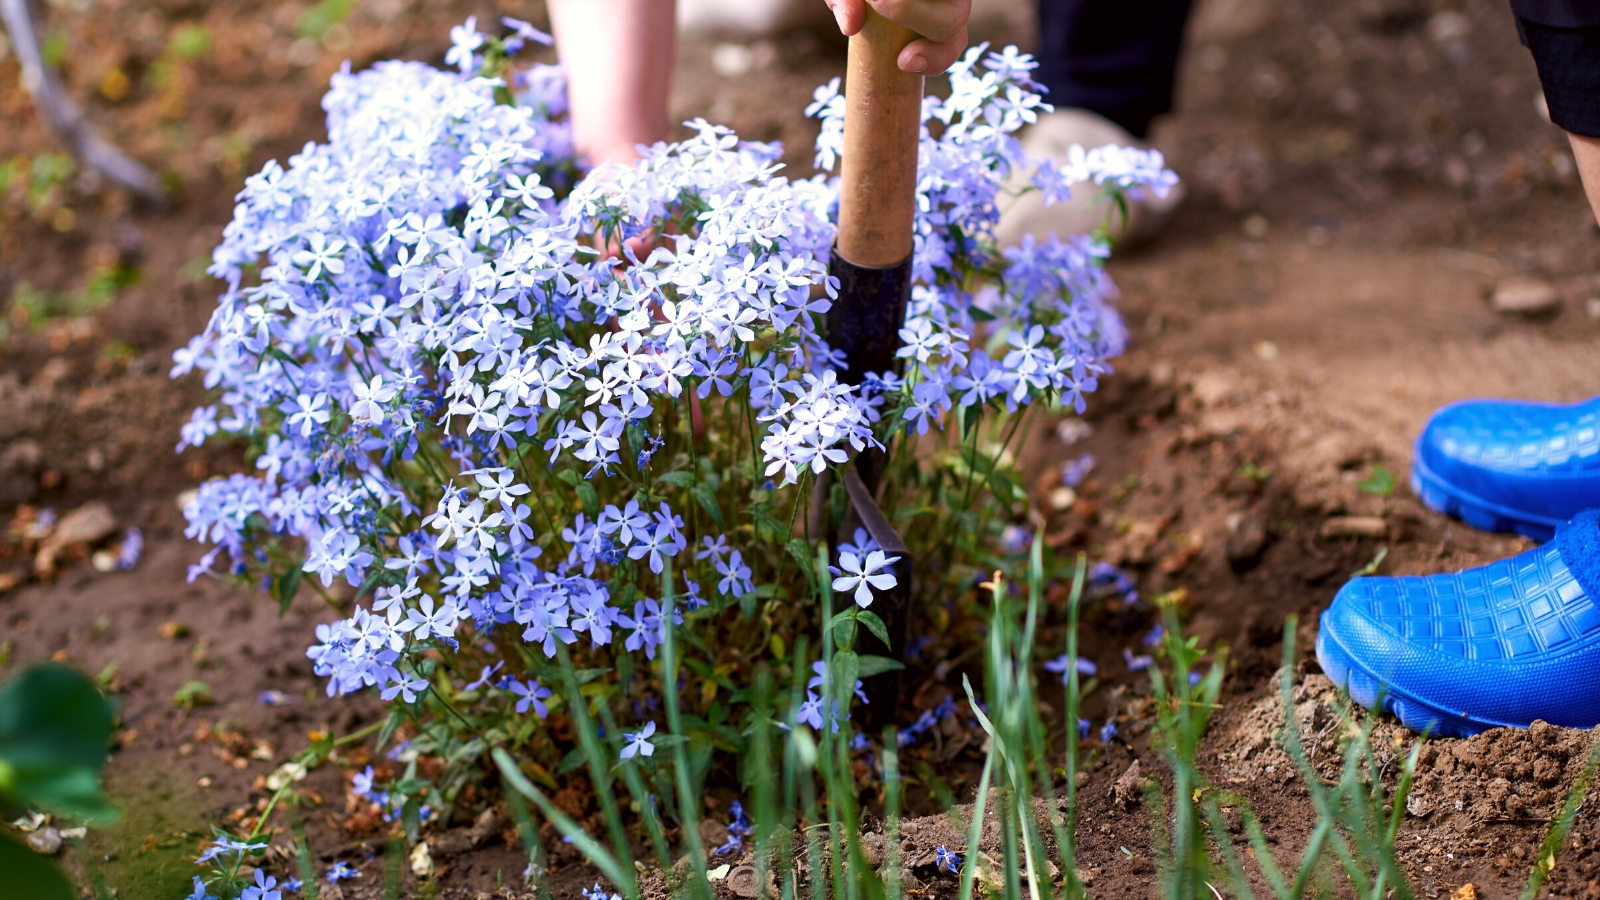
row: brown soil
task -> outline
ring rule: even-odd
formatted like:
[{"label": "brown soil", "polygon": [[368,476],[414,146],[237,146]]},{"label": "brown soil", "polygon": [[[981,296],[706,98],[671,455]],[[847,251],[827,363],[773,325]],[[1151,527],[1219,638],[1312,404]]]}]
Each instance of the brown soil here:
[{"label": "brown soil", "polygon": [[[1305,794],[1268,740],[1285,615],[1299,614],[1300,716],[1320,748],[1332,696],[1309,658],[1316,614],[1349,575],[1387,547],[1382,573],[1424,573],[1480,564],[1524,549],[1523,540],[1479,533],[1424,509],[1403,485],[1412,438],[1438,404],[1481,394],[1573,401],[1596,392],[1600,246],[1562,135],[1536,109],[1537,77],[1499,0],[1204,0],[1192,26],[1177,114],[1157,134],[1188,183],[1188,199],[1158,243],[1113,262],[1134,345],[1091,403],[1092,434],[1067,447],[1050,427],[1035,428],[1024,455],[1045,493],[1062,463],[1088,450],[1100,461],[1073,507],[1050,518],[1050,544],[1121,564],[1137,575],[1143,597],[1182,588],[1189,632],[1231,649],[1226,699],[1201,760],[1219,784],[1249,796],[1282,856],[1304,844],[1313,817]],[[182,185],[173,209],[152,212],[84,177],[64,189],[70,221],[50,206],[34,213],[17,188],[0,200],[0,297],[21,286],[71,292],[95,264],[137,265],[144,278],[101,311],[28,323],[13,310],[14,334],[0,346],[0,514],[23,525],[44,506],[65,512],[93,499],[145,533],[149,550],[133,573],[100,575],[78,554],[49,582],[32,578],[32,546],[15,534],[0,540],[0,632],[7,667],[56,654],[97,673],[113,664],[124,720],[108,781],[129,815],[81,854],[127,897],[177,896],[208,822],[247,820],[265,803],[264,776],[324,728],[343,734],[376,718],[371,699],[328,701],[302,655],[313,625],[333,614],[304,600],[281,619],[265,595],[183,577],[198,548],[184,540],[175,498],[203,478],[239,467],[237,450],[172,455],[179,422],[202,395],[199,384],[166,380],[169,353],[203,325],[216,290],[193,265],[214,246],[244,174],[323,135],[317,98],[341,59],[443,58],[445,28],[468,15],[539,14],[520,3],[370,0],[322,41],[296,41],[294,26],[307,4],[105,0],[89,14],[61,4],[49,22],[69,36],[67,83],[111,137]],[[1550,814],[1589,738],[1541,728],[1429,745],[1402,840],[1404,861],[1422,896],[1442,896],[1471,881],[1483,897],[1513,897],[1524,880]],[[1115,742],[1089,745],[1079,861],[1095,896],[1143,896],[1154,879],[1148,819],[1121,780],[1136,758],[1146,775],[1162,769],[1148,747],[1148,685],[1121,661],[1152,623],[1149,611],[1092,605],[1086,641],[1103,677],[1085,712],[1121,723]],[[710,37],[683,40],[674,112],[725,120],[747,137],[785,140],[791,166],[808,173],[812,126],[798,116],[812,87],[842,70],[841,42],[822,31],[773,37],[755,72],[728,79],[710,69]],[[362,865],[344,897],[378,896],[385,840],[372,820],[347,805],[348,770],[367,762],[357,750],[307,780],[326,802],[303,811],[318,856]],[[435,837],[442,897],[520,896],[518,854],[499,832],[463,852],[471,811]],[[1600,826],[1587,805],[1550,881],[1552,896],[1600,895]],[[0,116],[21,126],[0,132],[0,161],[51,149],[18,82],[15,60],[0,53]],[[1492,312],[1486,292],[1514,274],[1554,284],[1563,303],[1539,320]],[[974,38],[1032,44],[1026,0],[983,0],[975,12]],[[915,750],[970,799],[976,741]],[[1383,519],[1383,538],[1321,537],[1325,521],[1345,515]],[[166,49],[176,27],[198,23],[211,34],[210,50],[190,60]],[[918,707],[959,691],[958,666],[923,671]],[[557,843],[555,885],[566,896],[594,877]],[[191,679],[208,683],[216,705],[183,711],[171,699]],[[1355,487],[1375,464],[1403,483],[1388,499]],[[931,817],[920,849],[965,842],[942,817]],[[923,866],[914,871],[934,896],[954,893],[954,881]],[[133,89],[118,95],[113,71],[130,76]],[[285,706],[259,702],[266,690],[283,692]]]}]

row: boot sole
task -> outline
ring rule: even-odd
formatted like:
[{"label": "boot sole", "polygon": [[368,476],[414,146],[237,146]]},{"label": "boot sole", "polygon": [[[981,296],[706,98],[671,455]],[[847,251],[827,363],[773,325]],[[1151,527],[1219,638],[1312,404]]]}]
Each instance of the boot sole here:
[{"label": "boot sole", "polygon": [[1414,462],[1411,473],[1411,485],[1414,493],[1430,508],[1445,515],[1456,518],[1477,529],[1489,532],[1519,534],[1540,543],[1549,542],[1561,521],[1495,504],[1458,489],[1430,470],[1418,455]]},{"label": "boot sole", "polygon": [[1354,702],[1367,709],[1393,714],[1411,731],[1432,736],[1467,738],[1495,727],[1527,727],[1523,725],[1483,720],[1441,709],[1384,683],[1357,663],[1340,644],[1324,615],[1321,619],[1316,645],[1317,658],[1325,674],[1337,686],[1347,691]]}]

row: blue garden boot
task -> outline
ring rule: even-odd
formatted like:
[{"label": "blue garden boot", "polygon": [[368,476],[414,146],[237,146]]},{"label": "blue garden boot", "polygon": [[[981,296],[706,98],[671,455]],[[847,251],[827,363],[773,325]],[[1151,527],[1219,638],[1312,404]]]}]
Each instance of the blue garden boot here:
[{"label": "blue garden boot", "polygon": [[1427,506],[1486,531],[1519,533],[1538,541],[1548,541],[1557,525],[1586,509],[1600,508],[1600,396],[1578,404],[1567,405],[1497,400],[1470,400],[1446,406],[1434,414],[1416,442],[1412,475],[1412,488]]},{"label": "blue garden boot", "polygon": [[1600,510],[1582,513],[1556,528],[1554,540],[1511,558],[1463,572],[1417,577],[1360,577],[1347,582],[1322,616],[1316,649],[1323,671],[1362,705],[1372,709],[1379,702],[1412,730],[1462,738],[1498,726],[1526,727],[1537,719],[1564,727],[1591,728],[1600,720]]}]

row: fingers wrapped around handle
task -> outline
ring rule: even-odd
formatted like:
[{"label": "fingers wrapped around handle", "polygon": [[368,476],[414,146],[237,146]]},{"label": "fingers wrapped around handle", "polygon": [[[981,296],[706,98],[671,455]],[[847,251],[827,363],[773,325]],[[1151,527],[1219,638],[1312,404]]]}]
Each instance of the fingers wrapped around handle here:
[{"label": "fingers wrapped around handle", "polygon": [[870,13],[874,12],[911,30],[917,36],[902,48],[897,57],[898,67],[905,72],[929,75],[940,74],[959,58],[969,42],[967,23],[971,8],[971,0],[827,0],[844,35],[853,36],[862,28]]}]

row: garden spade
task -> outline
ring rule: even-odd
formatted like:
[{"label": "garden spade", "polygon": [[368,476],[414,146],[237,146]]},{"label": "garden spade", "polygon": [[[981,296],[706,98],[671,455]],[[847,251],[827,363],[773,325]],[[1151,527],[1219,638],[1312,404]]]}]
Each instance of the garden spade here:
[{"label": "garden spade", "polygon": [[[849,40],[837,239],[830,258],[830,274],[839,280],[838,294],[827,317],[828,341],[846,357],[844,381],[858,384],[864,373],[893,371],[911,285],[911,264],[923,78],[898,69],[897,55],[917,35],[868,8],[865,26]],[[905,655],[912,558],[874,499],[887,462],[884,453],[868,449],[842,477],[851,504],[840,533],[847,538],[859,522],[887,555],[900,557],[895,566],[897,585],[873,607],[888,629],[888,648],[863,629],[861,650],[900,661]],[[868,726],[875,729],[896,721],[901,679],[897,671],[866,679]]]}]

